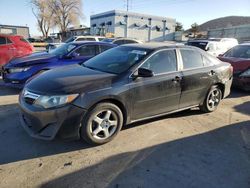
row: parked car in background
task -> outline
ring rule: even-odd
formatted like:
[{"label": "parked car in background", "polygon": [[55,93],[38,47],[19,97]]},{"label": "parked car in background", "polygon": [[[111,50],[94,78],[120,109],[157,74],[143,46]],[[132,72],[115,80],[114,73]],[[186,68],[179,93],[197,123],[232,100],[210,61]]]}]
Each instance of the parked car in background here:
[{"label": "parked car in background", "polygon": [[194,46],[206,51],[210,54],[216,57],[220,54],[222,54],[226,52],[228,50],[237,45],[238,45],[238,41],[236,39],[230,38],[212,38],[208,39],[201,39],[189,40],[187,43],[187,45]]},{"label": "parked car in background", "polygon": [[111,43],[116,39],[114,38],[105,38],[101,41],[104,42]]},{"label": "parked car in background", "polygon": [[99,36],[74,36],[69,38],[63,43],[50,43],[46,46],[46,50],[48,51],[56,48],[65,43],[75,42],[84,41],[94,41],[99,42],[103,40],[104,38],[105,40],[105,37]]},{"label": "parked car in background", "polygon": [[42,72],[47,71],[51,69],[63,66],[74,64],[81,63],[91,58],[96,55],[105,51],[117,45],[99,42],[98,42],[71,42],[63,45],[49,52],[35,53],[31,55],[18,58],[12,60],[7,64],[3,68],[3,79],[6,86],[11,86],[13,87],[22,88],[27,80],[33,76]]},{"label": "parked car in background", "polygon": [[250,43],[244,43],[239,45],[238,45],[228,51],[224,54],[219,56],[218,58],[223,61],[226,62],[230,63],[233,67],[234,71],[234,75],[233,84],[234,86],[244,90],[250,91]]},{"label": "parked car in background", "polygon": [[117,38],[113,40],[112,43],[115,44],[120,45],[127,44],[138,43],[142,44],[143,42],[139,40],[135,39],[127,38]]},{"label": "parked car in background", "polygon": [[21,36],[13,35],[6,35],[0,34],[0,68],[7,63],[12,59],[18,57],[25,56],[23,55],[31,54],[33,51],[34,50],[32,45],[26,40]]},{"label": "parked car in background", "polygon": [[52,140],[57,135],[69,139],[81,137],[89,143],[97,145],[106,143],[112,140],[118,133],[121,129],[123,125],[195,107],[199,107],[203,112],[211,112],[215,111],[221,100],[229,95],[232,81],[232,68],[230,64],[222,62],[197,48],[181,45],[149,44],[132,44],[119,46],[102,53],[80,65],[79,64],[56,69],[44,73],[33,79],[28,82],[19,97],[19,102],[21,109],[21,121],[24,128],[30,135],[36,138],[47,140]]}]

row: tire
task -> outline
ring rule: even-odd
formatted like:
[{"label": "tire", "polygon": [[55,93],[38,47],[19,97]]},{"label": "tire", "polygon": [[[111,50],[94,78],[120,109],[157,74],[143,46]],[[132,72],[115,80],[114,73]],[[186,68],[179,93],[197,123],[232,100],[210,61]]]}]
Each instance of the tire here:
[{"label": "tire", "polygon": [[90,110],[83,119],[81,128],[80,132],[81,138],[85,140],[87,142],[92,145],[99,145],[104,144],[111,141],[118,134],[122,127],[123,123],[123,116],[122,112],[119,107],[118,108],[115,104],[104,102],[106,103],[100,103]]},{"label": "tire", "polygon": [[216,110],[222,98],[222,93],[221,89],[218,86],[214,85],[216,86],[212,86],[209,91],[203,103],[200,107],[200,110],[206,113],[212,112]]}]

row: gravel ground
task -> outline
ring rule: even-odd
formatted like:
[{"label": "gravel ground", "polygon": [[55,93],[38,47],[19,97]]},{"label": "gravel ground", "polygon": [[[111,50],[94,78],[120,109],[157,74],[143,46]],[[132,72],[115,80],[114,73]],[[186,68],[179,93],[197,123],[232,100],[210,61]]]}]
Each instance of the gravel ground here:
[{"label": "gravel ground", "polygon": [[250,94],[239,91],[233,91],[230,97],[223,101],[216,112],[208,114],[204,114],[195,109],[136,124],[125,126],[116,139],[109,143],[98,147],[90,147],[82,141],[73,141],[69,142],[58,140],[50,142],[33,139],[26,134],[20,125],[18,117],[17,95],[19,91],[0,86],[0,188],[25,187],[114,187],[141,187],[174,187],[233,188],[250,188]]}]

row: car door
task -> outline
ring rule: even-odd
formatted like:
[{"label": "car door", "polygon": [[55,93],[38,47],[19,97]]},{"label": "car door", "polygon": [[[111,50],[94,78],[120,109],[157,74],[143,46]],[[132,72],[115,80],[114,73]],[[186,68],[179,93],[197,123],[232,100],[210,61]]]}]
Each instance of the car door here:
[{"label": "car door", "polygon": [[183,67],[182,74],[183,76],[181,84],[182,88],[182,92],[180,102],[180,108],[183,108],[200,104],[204,99],[206,95],[208,90],[212,84],[213,83],[214,73],[213,66],[204,66],[203,56],[198,50],[188,49],[180,49],[180,53],[182,58]]},{"label": "car door", "polygon": [[69,53],[66,57],[67,58],[60,59],[60,62],[58,63],[60,66],[65,65],[69,65],[84,62],[93,57],[97,54],[98,50],[98,45],[90,44],[92,45],[88,44],[90,45],[83,45],[78,47]]},{"label": "car door", "polygon": [[6,37],[0,37],[0,66],[4,65],[5,64],[13,58],[15,54],[14,48],[12,42]]},{"label": "car door", "polygon": [[179,101],[181,93],[180,80],[182,74],[178,71],[176,51],[173,48],[168,50],[162,50],[157,52],[150,57],[142,64],[141,68],[145,68],[153,71],[154,75],[153,77],[143,78],[137,78],[131,82],[132,101],[132,120],[142,119],[148,117],[157,115],[163,113],[178,109]]}]

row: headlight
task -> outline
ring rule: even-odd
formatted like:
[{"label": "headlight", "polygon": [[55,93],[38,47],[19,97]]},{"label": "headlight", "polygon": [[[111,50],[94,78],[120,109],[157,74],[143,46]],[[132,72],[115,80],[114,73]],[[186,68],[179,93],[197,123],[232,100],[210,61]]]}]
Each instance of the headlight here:
[{"label": "headlight", "polygon": [[240,74],[240,77],[250,77],[250,69],[247,69],[247,70]]},{"label": "headlight", "polygon": [[36,101],[35,104],[39,106],[41,106],[47,109],[47,108],[51,108],[61,106],[71,102],[79,95],[77,94],[73,94],[71,95],[66,95],[50,96],[39,96]]},{"label": "headlight", "polygon": [[25,67],[23,68],[12,68],[8,70],[10,73],[15,73],[22,72],[26,71],[30,69],[30,67]]}]

